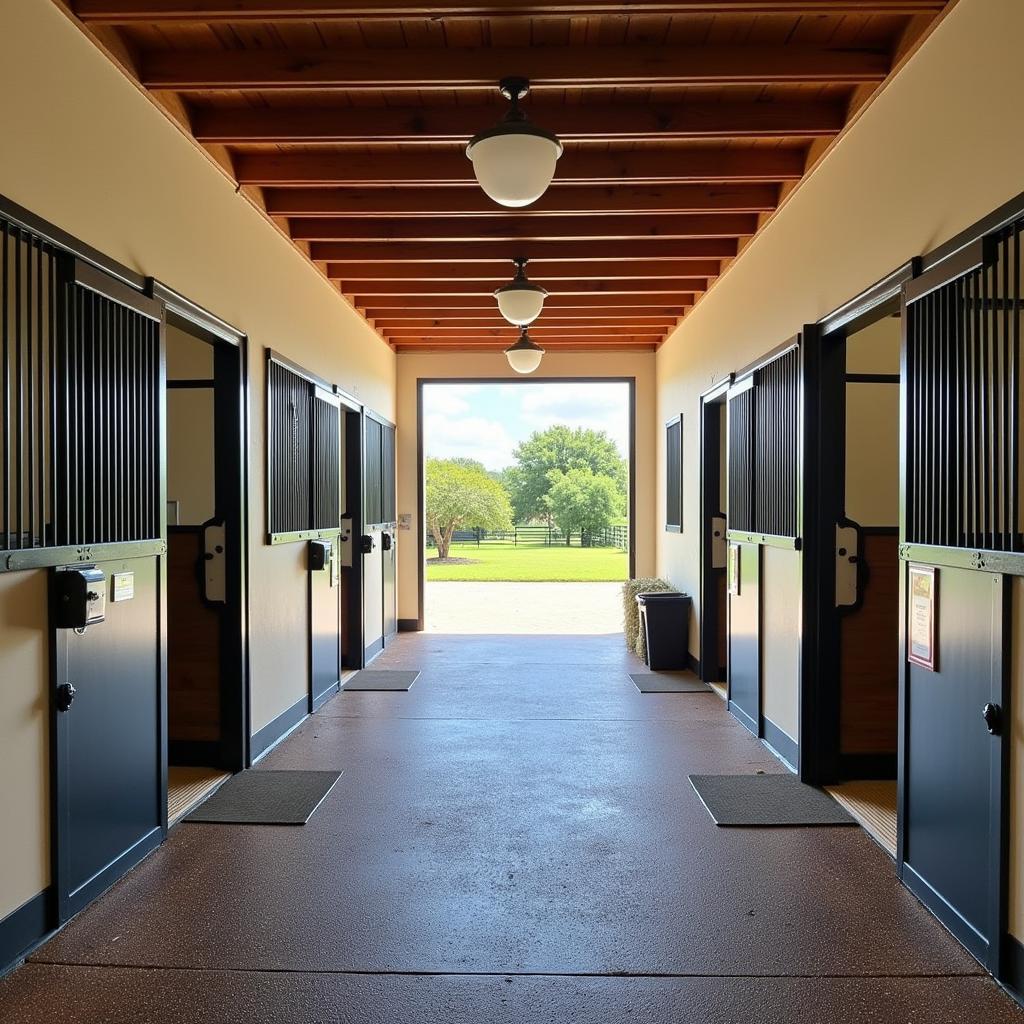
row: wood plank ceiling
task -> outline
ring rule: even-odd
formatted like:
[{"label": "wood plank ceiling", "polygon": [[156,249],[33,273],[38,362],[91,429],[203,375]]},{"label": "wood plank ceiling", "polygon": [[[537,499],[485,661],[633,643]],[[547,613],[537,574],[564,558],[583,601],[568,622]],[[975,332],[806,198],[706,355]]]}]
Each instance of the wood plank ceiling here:
[{"label": "wood plank ceiling", "polygon": [[[70,0],[71,12],[93,38],[205,147],[397,350],[501,350],[518,333],[499,317],[492,291],[513,277],[512,258],[528,256],[530,277],[552,293],[531,333],[547,349],[655,349],[744,246],[783,197],[945,7],[944,0],[485,0],[428,5],[414,0]],[[552,186],[534,206],[518,211],[498,207],[477,187],[464,148],[470,137],[505,114],[496,80],[510,74],[528,76],[533,88],[523,107],[536,123],[558,134],[566,146]]]}]

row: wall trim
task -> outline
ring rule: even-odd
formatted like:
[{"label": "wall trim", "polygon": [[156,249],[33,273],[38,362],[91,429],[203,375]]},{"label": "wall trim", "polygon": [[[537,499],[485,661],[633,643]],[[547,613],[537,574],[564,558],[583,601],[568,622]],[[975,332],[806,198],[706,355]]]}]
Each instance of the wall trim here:
[{"label": "wall trim", "polygon": [[417,632],[422,631],[423,627],[418,619],[410,618],[400,619],[397,620],[399,633],[406,632]]},{"label": "wall trim", "polygon": [[52,915],[52,887],[47,889],[33,897],[0,921],[0,979],[16,968],[33,949],[50,935]]},{"label": "wall trim", "polygon": [[763,743],[795,773],[799,764],[799,744],[783,730],[766,717],[762,717]]},{"label": "wall trim", "polygon": [[250,742],[251,758],[253,764],[267,754],[308,717],[309,696],[306,692],[298,701],[253,735]]}]

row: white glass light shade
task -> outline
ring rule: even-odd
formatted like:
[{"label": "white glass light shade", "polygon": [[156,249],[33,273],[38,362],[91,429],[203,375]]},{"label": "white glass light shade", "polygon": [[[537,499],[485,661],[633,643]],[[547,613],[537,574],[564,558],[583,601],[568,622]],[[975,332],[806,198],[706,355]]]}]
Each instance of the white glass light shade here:
[{"label": "white glass light shade", "polygon": [[521,374],[529,374],[536,370],[540,364],[545,350],[533,342],[524,330],[519,340],[515,344],[505,351],[509,364],[514,371]]},{"label": "white glass light shade", "polygon": [[499,311],[505,320],[516,326],[526,326],[533,322],[540,315],[547,292],[538,286],[516,282],[495,292]]},{"label": "white glass light shade", "polygon": [[467,150],[478,184],[492,200],[506,207],[518,208],[530,205],[543,195],[553,180],[557,161],[562,152],[561,143],[545,134],[535,133],[527,123],[522,123],[521,129],[485,135],[472,141]]}]

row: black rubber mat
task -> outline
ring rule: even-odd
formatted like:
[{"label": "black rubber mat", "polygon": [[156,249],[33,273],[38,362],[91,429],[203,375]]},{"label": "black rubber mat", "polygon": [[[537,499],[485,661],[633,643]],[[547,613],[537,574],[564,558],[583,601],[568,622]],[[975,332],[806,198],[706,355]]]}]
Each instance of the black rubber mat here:
[{"label": "black rubber mat", "polygon": [[282,825],[304,825],[338,781],[342,773],[336,771],[276,770],[257,769],[239,773],[220,786],[209,798],[184,818],[184,822],[195,823]]},{"label": "black rubber mat", "polygon": [[414,683],[420,674],[418,670],[409,671],[389,670],[360,670],[342,688],[347,691],[408,691]]},{"label": "black rubber mat", "polygon": [[747,775],[690,775],[689,780],[706,808],[717,825],[735,827],[811,826],[854,825],[855,821],[842,806],[826,793],[803,783],[795,775],[774,773]]},{"label": "black rubber mat", "polygon": [[647,672],[643,673],[630,674],[631,679],[641,693],[676,693],[711,692],[711,688],[705,683],[689,672]]}]

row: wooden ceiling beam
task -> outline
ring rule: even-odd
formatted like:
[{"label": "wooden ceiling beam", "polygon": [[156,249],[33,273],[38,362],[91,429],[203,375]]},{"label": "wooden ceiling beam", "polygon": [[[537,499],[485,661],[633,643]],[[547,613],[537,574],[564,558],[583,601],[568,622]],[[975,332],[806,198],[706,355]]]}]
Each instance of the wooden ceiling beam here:
[{"label": "wooden ceiling beam", "polygon": [[[623,338],[581,343],[573,342],[548,342],[544,349],[549,352],[626,351],[630,352],[647,351],[657,351],[664,338],[652,342],[628,343]],[[428,354],[442,352],[470,352],[491,353],[500,356],[506,346],[499,344],[477,344],[472,342],[440,343],[431,343],[392,343],[392,347],[397,354]]]},{"label": "wooden ceiling beam", "polygon": [[529,256],[533,269],[548,261],[586,262],[598,268],[602,263],[637,260],[696,261],[734,258],[737,253],[737,241],[729,236],[675,239],[643,238],[631,240],[610,240],[597,247],[585,241],[532,241],[526,250],[518,241],[429,243],[412,241],[355,242],[343,241],[313,242],[310,248],[311,259],[322,262],[337,261],[398,264],[449,264],[454,266],[498,264],[507,269],[511,260],[521,255]]},{"label": "wooden ceiling beam", "polygon": [[[612,325],[588,324],[573,326],[562,324],[534,324],[529,327],[529,333],[539,339],[548,336],[574,337],[589,334],[593,336],[630,336],[663,334],[672,326],[619,324]],[[513,341],[519,334],[519,329],[506,325],[472,326],[468,328],[378,328],[391,337],[435,337],[439,339],[452,338],[508,338]]]},{"label": "wooden ceiling beam", "polygon": [[[477,0],[467,3],[446,2],[427,4],[420,0],[72,0],[75,13],[85,22],[118,25],[154,22],[219,22],[234,23],[261,22],[420,19],[471,19],[510,16],[527,18],[554,17],[558,18],[624,14],[622,0]],[[906,14],[941,10],[945,0],[630,0],[629,15],[804,14]]]},{"label": "wooden ceiling beam", "polygon": [[[749,213],[767,212],[776,208],[779,201],[779,187],[771,184],[713,185],[695,184],[639,186],[624,183],[618,186],[579,186],[550,189],[528,210],[531,217],[585,214],[699,213],[707,211]],[[384,189],[346,188],[279,188],[264,190],[264,203],[268,215],[280,217],[383,217],[388,216],[475,217],[518,216],[515,212],[504,211],[479,188],[433,190],[413,187]]]},{"label": "wooden ceiling beam", "polygon": [[[742,149],[717,147],[644,149],[627,152],[596,152],[591,149],[569,147],[559,161],[553,189],[576,185],[617,184],[626,181],[636,185],[664,183],[707,182],[784,182],[800,180],[805,170],[806,153],[803,147]],[[273,153],[237,153],[234,157],[234,174],[240,184],[256,186],[361,186],[428,185],[434,188],[476,185],[471,164],[460,147],[449,152],[422,152],[350,153],[328,152],[287,154]]]},{"label": "wooden ceiling beam", "polygon": [[[531,264],[528,274],[532,281],[555,288],[562,280],[615,280],[699,277],[705,278],[719,276],[721,268],[718,260],[649,260],[586,263],[572,261]],[[454,264],[438,261],[433,264],[393,264],[389,263],[329,262],[326,267],[328,277],[349,282],[367,280],[416,281],[486,281],[496,288],[512,279],[515,269],[509,260],[487,264]]]},{"label": "wooden ceiling beam", "polygon": [[530,78],[532,89],[670,85],[733,85],[771,83],[881,83],[892,67],[889,53],[865,46],[785,45],[616,46],[472,47],[440,49],[393,48],[282,50],[150,50],[140,54],[140,83],[149,89],[184,91],[335,89],[479,89],[512,72]]},{"label": "wooden ceiling beam", "polygon": [[[685,307],[672,304],[663,304],[659,306],[638,306],[631,304],[595,308],[589,304],[581,306],[546,306],[544,313],[544,322],[587,322],[594,320],[629,322],[666,321],[674,324],[685,311]],[[366,309],[366,315],[378,322],[385,322],[397,325],[410,322],[435,324],[458,323],[468,326],[495,321],[500,325],[493,299],[490,308],[475,307],[467,308],[447,308],[447,303],[442,306],[432,306],[428,309],[412,308]]]},{"label": "wooden ceiling beam", "polygon": [[[486,310],[492,314],[496,307],[492,294],[453,296],[416,296],[382,295],[374,297],[355,296],[354,303],[358,308],[365,310],[368,317],[375,320],[377,316],[396,315],[382,312],[386,310],[419,311],[412,315],[433,316],[442,309],[447,311]],[[633,294],[626,302],[620,294],[587,294],[585,299],[572,295],[551,294],[545,301],[545,315],[556,309],[586,310],[592,312],[599,309],[628,307],[632,309],[647,307],[680,309],[694,305],[694,294],[673,295],[670,301],[663,293]]]},{"label": "wooden ceiling beam", "polygon": [[757,216],[752,214],[672,214],[542,217],[508,213],[488,218],[478,217],[364,218],[360,217],[290,218],[289,225],[292,238],[303,241],[335,241],[382,242],[391,240],[445,242],[497,241],[574,240],[650,238],[675,239],[698,238],[735,238],[754,234],[757,229]]},{"label": "wooden ceiling beam", "polygon": [[[363,299],[381,296],[465,296],[479,295],[492,296],[496,286],[491,281],[367,281],[340,282],[341,290],[347,294],[357,294]],[[563,296],[601,294],[616,295],[659,294],[673,296],[683,292],[705,291],[708,283],[706,278],[687,277],[674,280],[568,280],[552,283],[552,293]]]},{"label": "wooden ceiling beam", "polygon": [[[438,318],[414,318],[406,319],[382,318],[375,320],[375,327],[380,331],[396,335],[407,334],[445,333],[449,330],[486,329],[501,327],[506,323],[499,317],[477,319],[467,318],[442,319]],[[668,330],[676,325],[678,317],[648,317],[644,316],[587,318],[582,317],[561,319],[544,316],[544,322],[547,327],[554,327],[594,329],[610,327],[629,328],[636,333],[653,328]]]},{"label": "wooden ceiling beam", "polygon": [[[619,103],[612,105],[532,104],[530,115],[564,142],[809,137],[833,136],[843,128],[846,108],[833,102],[761,102]],[[195,137],[205,143],[347,143],[351,144],[446,143],[466,144],[475,133],[503,118],[504,109],[497,105],[423,107],[201,108],[194,111],[190,120]]]},{"label": "wooden ceiling beam", "polygon": [[[628,349],[644,346],[655,348],[665,339],[665,333],[648,335],[618,336],[562,337],[536,340],[548,351],[573,346],[583,350],[616,346]],[[475,337],[456,339],[441,339],[428,336],[421,338],[405,338],[389,340],[390,344],[417,348],[430,347],[460,351],[466,351],[469,346],[481,345],[480,339]],[[483,342],[486,351],[492,345],[495,352],[501,352],[515,341],[515,337],[507,337]]]}]

